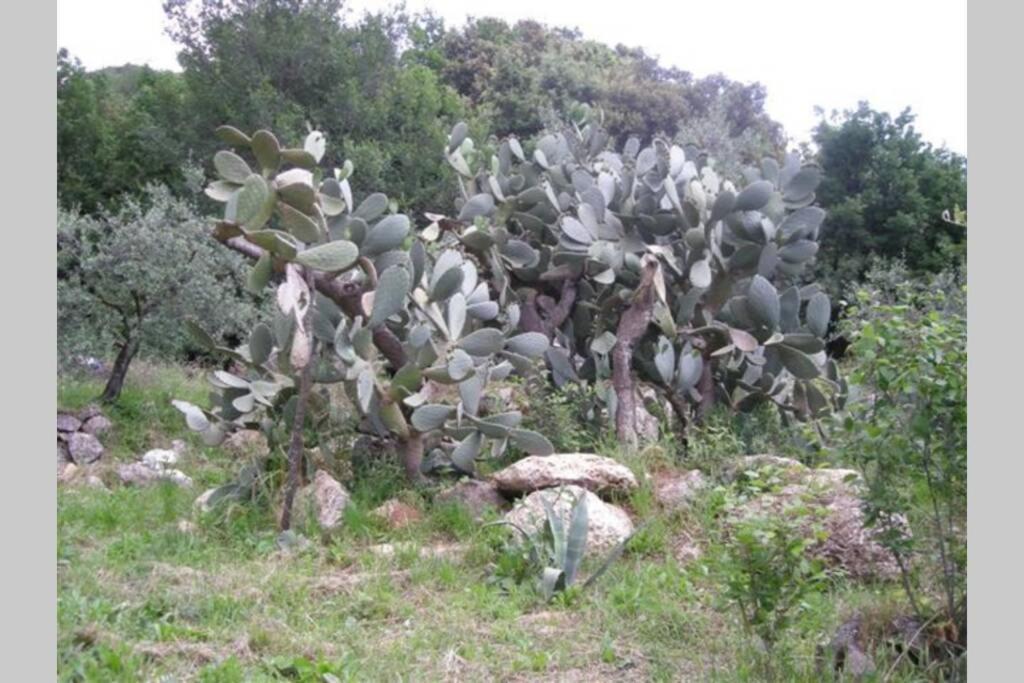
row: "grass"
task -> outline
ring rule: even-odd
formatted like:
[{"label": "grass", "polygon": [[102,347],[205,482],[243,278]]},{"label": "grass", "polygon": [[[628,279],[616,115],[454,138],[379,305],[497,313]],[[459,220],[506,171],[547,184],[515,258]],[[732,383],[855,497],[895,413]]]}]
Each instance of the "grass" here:
[{"label": "grass", "polygon": [[[144,490],[113,486],[110,491],[63,487],[58,494],[58,672],[61,681],[208,681],[602,681],[757,680],[750,646],[732,611],[717,609],[718,586],[713,563],[701,559],[682,565],[674,559],[673,542],[682,532],[706,543],[714,520],[699,503],[686,513],[666,514],[654,502],[648,473],[678,466],[673,443],[656,444],[633,456],[621,454],[613,440],[599,440],[600,452],[619,457],[639,474],[644,485],[622,504],[648,521],[619,562],[588,592],[573,591],[546,605],[530,582],[517,585],[490,580],[504,561],[497,528],[483,528],[459,507],[431,505],[428,495],[406,494],[404,500],[424,512],[421,522],[392,533],[369,513],[393,487],[387,468],[355,483],[342,530],[307,550],[286,556],[278,550],[272,512],[246,505],[206,518],[194,517],[192,501],[203,488],[225,482],[235,464],[216,449],[205,448],[188,433],[169,399],[181,398],[203,404],[203,378],[174,369],[142,367],[130,377],[121,401],[107,412],[116,427],[105,439],[111,461],[120,462],[181,437],[190,449],[181,467],[198,482],[191,492],[168,484]],[[825,681],[814,669],[814,649],[853,608],[892,599],[879,589],[837,582],[828,593],[808,602],[797,624],[780,645],[780,680]],[[85,406],[102,388],[97,381],[65,381],[60,385],[59,402],[64,409]],[[436,557],[418,550],[460,545],[460,552]],[[394,543],[396,553],[382,557],[378,544]],[[194,520],[194,530],[180,530],[181,520]]]}]

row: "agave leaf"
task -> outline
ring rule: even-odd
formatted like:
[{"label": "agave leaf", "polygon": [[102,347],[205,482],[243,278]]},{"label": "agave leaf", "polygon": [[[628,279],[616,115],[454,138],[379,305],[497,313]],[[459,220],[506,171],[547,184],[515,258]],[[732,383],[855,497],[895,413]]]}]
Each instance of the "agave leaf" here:
[{"label": "agave leaf", "polygon": [[568,531],[565,555],[565,561],[563,565],[565,572],[566,584],[571,586],[574,582],[585,552],[588,528],[588,512],[586,490],[580,496],[574,507]]},{"label": "agave leaf", "polygon": [[[556,593],[564,591],[565,587],[565,574],[562,570],[552,567],[545,567],[542,576],[541,581],[542,595],[546,601],[550,601]],[[537,153],[541,152],[537,149]]]}]

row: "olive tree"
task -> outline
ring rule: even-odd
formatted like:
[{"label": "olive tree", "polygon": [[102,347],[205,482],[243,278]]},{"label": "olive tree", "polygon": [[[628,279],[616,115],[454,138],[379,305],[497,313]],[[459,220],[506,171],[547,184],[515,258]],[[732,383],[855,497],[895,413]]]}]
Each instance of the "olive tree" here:
[{"label": "olive tree", "polygon": [[59,209],[57,230],[59,347],[64,355],[82,352],[103,355],[111,343],[117,350],[112,370],[101,397],[107,403],[118,398],[131,363],[143,348],[166,355],[180,353],[187,340],[180,330],[180,320],[186,315],[202,322],[216,338],[240,334],[256,317],[256,305],[244,295],[240,256],[222,251],[214,242],[204,238],[207,227],[189,201],[173,197],[164,186],[150,185],[142,199],[128,199],[119,210],[89,217],[72,210]]}]

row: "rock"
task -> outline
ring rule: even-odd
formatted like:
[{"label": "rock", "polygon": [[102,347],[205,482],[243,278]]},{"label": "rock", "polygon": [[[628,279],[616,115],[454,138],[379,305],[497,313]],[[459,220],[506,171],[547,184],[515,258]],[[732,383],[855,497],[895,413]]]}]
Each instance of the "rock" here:
[{"label": "rock", "polygon": [[633,532],[634,526],[626,512],[617,506],[604,502],[593,493],[579,486],[569,485],[562,487],[537,491],[528,495],[519,501],[503,518],[508,521],[521,527],[531,534],[540,532],[546,519],[544,500],[548,501],[567,527],[570,521],[572,508],[580,495],[586,495],[588,510],[588,532],[586,546],[586,553],[602,553],[610,550],[628,538]]},{"label": "rock", "polygon": [[252,429],[234,431],[225,439],[222,445],[227,452],[240,457],[261,457],[269,454],[269,448],[266,437],[261,431]]},{"label": "rock", "polygon": [[191,520],[183,519],[178,521],[177,527],[178,531],[185,534],[191,534],[195,532],[198,528]]},{"label": "rock", "polygon": [[438,493],[434,501],[441,504],[456,503],[466,508],[474,518],[479,520],[489,511],[500,511],[508,506],[508,501],[501,495],[493,482],[473,479],[469,479],[458,483]]},{"label": "rock", "polygon": [[179,457],[178,453],[174,450],[162,449],[152,449],[144,454],[141,459],[142,463],[151,469],[158,470],[162,469],[167,465],[177,464]]},{"label": "rock", "polygon": [[[833,671],[857,679],[867,676],[875,672],[875,664],[872,658],[864,649],[862,629],[863,619],[858,615],[840,625],[828,646],[828,662]],[[824,658],[824,653],[819,649],[819,661]]]},{"label": "rock", "polygon": [[691,470],[686,472],[669,474],[656,477],[654,492],[654,496],[658,503],[668,510],[677,510],[686,508],[689,504],[702,489],[707,486],[707,480],[700,470]]},{"label": "rock", "polygon": [[103,415],[95,415],[84,422],[80,431],[97,436],[98,436],[110,430],[113,426],[112,422]]},{"label": "rock", "polygon": [[85,422],[97,416],[101,416],[102,412],[100,407],[94,404],[81,409],[78,413],[77,416],[80,421]]},{"label": "rock", "polygon": [[90,488],[108,491],[107,487],[101,478],[94,474],[88,474],[84,481],[85,486]]},{"label": "rock", "polygon": [[673,551],[673,555],[680,565],[684,565],[701,557],[703,552],[700,546],[687,533],[683,532],[674,540],[672,547]]},{"label": "rock", "polygon": [[638,484],[634,475],[627,467],[610,458],[588,453],[565,453],[546,456],[529,456],[494,474],[493,479],[499,490],[515,493],[527,493],[561,485],[572,485],[581,486],[595,493],[626,493],[637,488]]},{"label": "rock", "polygon": [[75,479],[79,472],[78,466],[73,463],[65,463],[63,467],[59,469],[58,478],[58,482],[65,484],[69,483]]},{"label": "rock", "polygon": [[422,514],[418,509],[397,499],[390,499],[377,508],[373,510],[372,514],[385,520],[389,527],[396,530],[406,527],[419,521],[422,519]]},{"label": "rock", "polygon": [[420,546],[407,542],[387,543],[373,545],[368,547],[369,552],[379,557],[386,558],[391,558],[398,554],[414,554],[421,558],[428,559],[447,559],[465,552],[466,545],[458,543],[441,543],[425,546]]},{"label": "rock", "polygon": [[142,462],[137,462],[118,466],[118,476],[125,485],[148,486],[160,481],[169,481],[183,487],[191,487],[193,483],[190,477],[176,469],[168,469],[151,467]]},{"label": "rock", "polygon": [[351,496],[340,483],[323,470],[317,470],[312,484],[300,489],[294,504],[297,513],[308,510],[314,515],[321,528],[325,530],[331,530],[338,526],[341,521],[343,513],[349,502]]},{"label": "rock", "polygon": [[69,437],[68,444],[68,448],[71,459],[79,465],[91,463],[99,459],[104,453],[104,448],[97,438],[93,435],[80,432],[76,432]]},{"label": "rock", "polygon": [[70,462],[70,456],[67,443],[58,439],[57,444],[57,459],[58,469],[66,463]]},{"label": "rock", "polygon": [[206,513],[213,509],[213,505],[209,502],[212,496],[217,490],[216,486],[205,491],[194,500],[193,507],[201,513]]},{"label": "rock", "polygon": [[[769,456],[750,456],[740,463],[741,470],[758,470],[769,465],[779,470],[781,482],[776,490],[760,494],[739,507],[734,513],[735,519],[784,514],[787,509],[800,503],[821,513],[820,522],[827,536],[811,548],[811,552],[832,567],[840,568],[849,576],[860,579],[872,578],[893,579],[899,576],[899,568],[892,554],[877,541],[878,531],[865,525],[861,496],[861,479],[855,471],[843,469],[811,469],[794,460]],[[894,518],[891,523],[895,528],[908,535],[910,531],[906,519]]]},{"label": "rock", "polygon": [[186,452],[187,446],[184,440],[178,439],[174,439],[171,443],[171,450],[175,452],[178,456],[182,456]]},{"label": "rock", "polygon": [[59,432],[76,432],[81,428],[82,424],[79,419],[72,415],[64,413],[58,413],[57,416],[56,427]]}]

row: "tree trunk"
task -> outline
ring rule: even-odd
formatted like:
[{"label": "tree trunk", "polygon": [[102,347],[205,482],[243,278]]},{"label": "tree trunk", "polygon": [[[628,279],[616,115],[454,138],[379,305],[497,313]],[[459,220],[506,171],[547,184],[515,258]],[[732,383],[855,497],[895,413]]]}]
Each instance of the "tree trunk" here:
[{"label": "tree trunk", "polygon": [[425,482],[426,478],[421,471],[421,466],[424,453],[424,441],[422,433],[410,429],[409,438],[399,441],[403,463],[407,479],[410,484],[419,484]]},{"label": "tree trunk", "polygon": [[126,342],[122,345],[114,363],[110,376],[100,397],[100,401],[104,403],[111,403],[117,400],[122,390],[130,364],[137,353],[140,345],[140,338],[136,335],[130,335]]},{"label": "tree trunk", "polygon": [[[289,468],[284,503],[280,523],[281,531],[290,530],[292,508],[301,477],[304,442],[303,435],[306,409],[311,391],[315,363],[316,341],[311,332],[312,322],[312,313],[314,305],[311,301],[304,317],[304,327],[309,333],[310,352],[306,365],[302,368],[290,442],[288,452],[288,460]],[[313,280],[312,271],[307,269],[306,278],[311,298],[313,293]]]},{"label": "tree trunk", "polygon": [[658,268],[657,262],[652,260],[645,263],[640,282],[634,293],[632,302],[620,319],[616,333],[617,341],[612,350],[612,375],[613,385],[616,395],[616,430],[619,441],[634,448],[638,445],[636,426],[636,391],[631,367],[634,344],[644,333],[652,318],[654,301],[653,280]]}]

